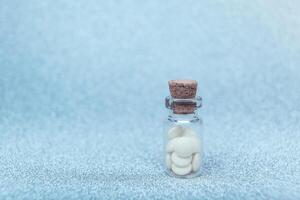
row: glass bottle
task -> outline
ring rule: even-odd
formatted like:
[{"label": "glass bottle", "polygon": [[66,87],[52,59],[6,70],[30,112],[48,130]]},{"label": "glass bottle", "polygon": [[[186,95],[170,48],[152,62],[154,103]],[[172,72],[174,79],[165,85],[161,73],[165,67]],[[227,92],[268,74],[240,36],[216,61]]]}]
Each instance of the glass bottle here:
[{"label": "glass bottle", "polygon": [[[202,99],[200,96],[196,96],[194,90],[192,95],[187,95],[190,89],[190,84],[196,84],[197,89],[197,82],[184,80],[175,80],[173,81],[169,81],[169,85],[171,93],[171,96],[167,96],[165,99],[166,108],[169,109],[169,114],[164,126],[164,158],[166,170],[169,175],[181,178],[192,178],[198,176],[200,173],[202,163],[203,151],[203,144],[202,140],[203,136],[203,123],[198,114],[198,110],[202,105]],[[177,93],[173,91],[178,87]],[[175,81],[175,85],[171,86]],[[188,87],[181,86],[183,85]]]}]

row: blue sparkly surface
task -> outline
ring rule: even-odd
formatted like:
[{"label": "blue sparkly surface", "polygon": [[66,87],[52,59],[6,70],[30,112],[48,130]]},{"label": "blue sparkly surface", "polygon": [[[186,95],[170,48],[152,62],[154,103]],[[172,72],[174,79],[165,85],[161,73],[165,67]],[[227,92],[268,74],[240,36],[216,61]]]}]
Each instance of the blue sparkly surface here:
[{"label": "blue sparkly surface", "polygon": [[[259,0],[250,1],[224,0],[210,1],[133,1],[103,1],[89,0],[85,1],[49,0],[10,1],[0,0],[0,199],[221,199],[300,199],[300,5],[299,1]],[[204,106],[201,114],[205,123],[205,156],[202,177],[189,180],[176,179],[166,176],[162,165],[162,121],[167,117],[163,99],[168,93],[167,80],[175,78],[189,78],[198,80],[200,92],[204,99]]]}]

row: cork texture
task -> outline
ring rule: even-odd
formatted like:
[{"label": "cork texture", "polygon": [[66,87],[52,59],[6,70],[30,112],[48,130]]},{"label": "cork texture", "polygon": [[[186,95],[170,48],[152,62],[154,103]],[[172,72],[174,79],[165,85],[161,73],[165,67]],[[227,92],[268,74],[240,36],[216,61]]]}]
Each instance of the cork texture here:
[{"label": "cork texture", "polygon": [[184,99],[194,98],[196,94],[197,90],[197,81],[193,80],[170,80],[169,83],[169,88],[171,95],[173,98]]},{"label": "cork texture", "polygon": [[172,106],[173,112],[176,114],[190,114],[194,112],[196,108],[196,103],[178,103],[174,102]]}]

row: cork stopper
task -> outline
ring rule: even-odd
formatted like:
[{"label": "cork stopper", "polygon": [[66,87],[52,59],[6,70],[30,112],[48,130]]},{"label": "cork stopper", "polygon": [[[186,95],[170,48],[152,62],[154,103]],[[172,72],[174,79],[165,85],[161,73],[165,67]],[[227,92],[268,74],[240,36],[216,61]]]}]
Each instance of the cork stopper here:
[{"label": "cork stopper", "polygon": [[170,80],[169,83],[169,89],[172,97],[178,99],[188,99],[195,98],[197,90],[197,81],[193,80]]},{"label": "cork stopper", "polygon": [[[195,98],[197,91],[197,81],[193,80],[170,80],[169,83],[169,88],[171,95],[174,100],[172,104],[172,109],[175,114],[190,114],[194,112],[196,108],[196,102],[192,100],[193,99]],[[191,99],[191,100],[190,101],[187,99]]]}]

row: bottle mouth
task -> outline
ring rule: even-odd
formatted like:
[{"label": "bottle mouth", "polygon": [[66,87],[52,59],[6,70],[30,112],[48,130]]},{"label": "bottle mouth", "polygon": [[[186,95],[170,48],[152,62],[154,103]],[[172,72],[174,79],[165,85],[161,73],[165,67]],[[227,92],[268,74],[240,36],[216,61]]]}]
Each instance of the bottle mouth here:
[{"label": "bottle mouth", "polygon": [[202,97],[198,96],[197,96],[194,98],[186,99],[182,99],[174,98],[170,96],[167,96],[165,99],[165,104],[166,108],[171,110],[176,114],[190,114],[194,113],[197,109],[202,107]]}]

